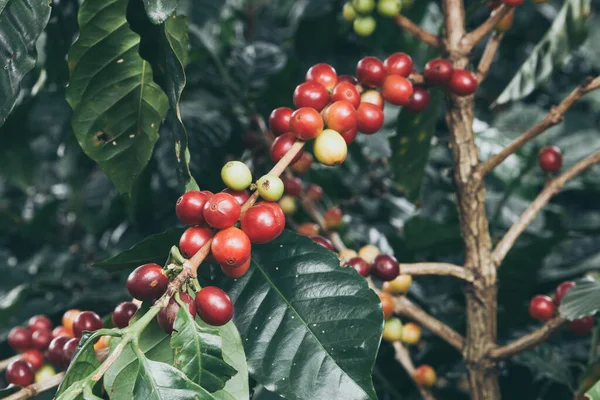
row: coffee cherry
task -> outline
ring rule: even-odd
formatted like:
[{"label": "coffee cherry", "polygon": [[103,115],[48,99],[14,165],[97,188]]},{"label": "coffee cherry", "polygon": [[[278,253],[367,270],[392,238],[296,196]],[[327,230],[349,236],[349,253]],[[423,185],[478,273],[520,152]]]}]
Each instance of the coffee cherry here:
[{"label": "coffee cherry", "polygon": [[40,369],[44,364],[44,355],[38,350],[28,350],[22,354],[22,359],[27,362],[29,363],[33,370],[34,371],[36,371]]},{"label": "coffee cherry", "polygon": [[284,133],[288,132],[290,129],[289,125],[291,117],[293,110],[287,107],[279,107],[272,111],[269,117],[269,129],[275,136],[279,136]]},{"label": "coffee cherry", "polygon": [[383,281],[390,281],[396,278],[399,274],[399,265],[395,258],[389,255],[381,254],[374,258],[372,269],[372,274]]},{"label": "coffee cherry", "polygon": [[73,337],[72,335],[72,331],[67,330],[63,325],[56,327],[52,332],[52,338],[55,338],[60,336]]},{"label": "coffee cherry", "polygon": [[62,325],[68,330],[69,334],[68,336],[73,337],[73,323],[74,319],[78,316],[81,311],[77,309],[72,309],[67,311],[63,314],[62,321]]},{"label": "coffee cherry", "polygon": [[345,266],[349,266],[353,268],[361,275],[365,277],[369,276],[370,271],[371,269],[371,265],[363,259],[359,257],[355,257],[350,259],[345,263]]},{"label": "coffee cherry", "polygon": [[71,362],[76,352],[80,342],[80,338],[70,338],[64,345],[62,351],[64,360],[64,364],[67,365]]},{"label": "coffee cherry", "polygon": [[437,376],[435,370],[431,366],[427,365],[421,365],[415,369],[414,378],[418,385],[424,387],[428,388],[433,387],[437,379]]},{"label": "coffee cherry", "polygon": [[412,84],[408,79],[398,75],[389,75],[384,81],[381,92],[384,99],[392,104],[399,106],[405,106],[409,104],[413,93],[413,88]]},{"label": "coffee cherry", "polygon": [[32,348],[32,334],[30,330],[24,327],[18,326],[11,329],[8,336],[8,343],[16,352],[21,353]]},{"label": "coffee cherry", "polygon": [[361,101],[361,97],[359,93],[354,84],[347,82],[339,82],[334,88],[332,92],[330,101],[333,103],[344,100],[350,102],[355,109],[359,106]]},{"label": "coffee cherry", "polygon": [[370,56],[362,59],[358,62],[356,71],[356,75],[360,82],[365,85],[371,87],[378,87],[382,85],[386,77],[386,71],[384,65],[382,61],[375,57]]},{"label": "coffee cherry", "polygon": [[311,67],[307,72],[306,77],[306,81],[315,82],[320,84],[325,87],[328,91],[332,91],[336,84],[338,79],[337,74],[335,70],[331,65],[324,63],[320,63]]},{"label": "coffee cherry", "polygon": [[[169,280],[165,274],[161,266],[157,264],[151,263],[149,264],[145,264],[132,271],[128,277],[126,284],[127,290],[132,297],[141,301],[146,301],[155,299],[163,295],[165,292],[169,283]],[[206,228],[189,228],[186,232],[193,230],[209,230]]]},{"label": "coffee cherry", "polygon": [[338,132],[344,132],[357,126],[357,122],[356,111],[354,107],[350,102],[343,100],[334,103],[327,107],[324,112],[324,121],[328,128]]},{"label": "coffee cherry", "polygon": [[248,200],[250,196],[248,192],[245,190],[237,191],[227,188],[222,191],[222,192],[227,193],[233,196],[241,207],[247,200]]},{"label": "coffee cherry", "polygon": [[212,196],[206,203],[204,209],[204,219],[209,225],[217,229],[223,229],[234,225],[240,217],[241,211],[240,205],[234,197],[227,193],[221,192]]},{"label": "coffee cherry", "polygon": [[310,237],[314,242],[331,251],[335,251],[333,244],[329,239],[319,235],[312,235],[314,236],[310,236]]},{"label": "coffee cherry", "polygon": [[215,326],[222,326],[231,320],[234,310],[233,304],[229,296],[222,289],[212,286],[207,286],[199,291],[196,296],[195,301],[197,312],[201,319],[208,324]]},{"label": "coffee cherry", "polygon": [[43,382],[44,381],[49,379],[53,376],[57,374],[54,368],[50,365],[43,365],[35,374],[35,383]]},{"label": "coffee cherry", "polygon": [[396,16],[400,13],[402,6],[401,0],[379,0],[377,4],[377,11],[381,16],[391,18]]},{"label": "coffee cherry", "polygon": [[250,258],[241,266],[236,268],[232,268],[224,265],[221,265],[221,269],[224,274],[229,277],[236,279],[246,274],[246,273],[250,267],[251,262],[251,258]]},{"label": "coffee cherry", "polygon": [[355,10],[359,13],[364,14],[368,14],[372,12],[375,7],[375,1],[373,0],[352,0],[352,5]]},{"label": "coffee cherry", "polygon": [[555,297],[554,301],[556,305],[556,306],[560,306],[561,302],[563,298],[570,289],[574,286],[575,286],[575,282],[571,281],[565,281],[558,285],[556,289],[555,290]]},{"label": "coffee cherry", "polygon": [[349,130],[342,132],[340,132],[340,134],[346,143],[347,144],[351,144],[355,139],[358,133],[358,128],[357,126]]},{"label": "coffee cherry", "polygon": [[9,364],[6,370],[6,381],[11,384],[22,386],[27,386],[31,385],[34,381],[34,372],[30,364],[23,360],[16,360]]},{"label": "coffee cherry", "polygon": [[561,152],[559,148],[555,146],[544,146],[540,151],[538,155],[538,163],[543,171],[551,173],[556,172],[562,167],[563,159]]},{"label": "coffee cherry", "polygon": [[314,223],[306,222],[308,223],[302,223],[302,224],[298,226],[297,230],[296,230],[299,235],[308,236],[314,236],[319,234],[320,229],[318,224]]},{"label": "coffee cherry", "polygon": [[384,120],[384,115],[382,109],[373,104],[367,103],[361,103],[357,111],[357,123],[359,131],[365,134],[373,134],[377,132],[383,126]]},{"label": "coffee cherry", "polygon": [[511,7],[515,7],[520,5],[524,3],[525,0],[502,0],[503,3],[507,6]]},{"label": "coffee cherry", "polygon": [[303,174],[307,173],[310,169],[312,165],[313,161],[313,156],[309,153],[300,152],[300,157],[296,157],[300,159],[294,163],[293,163],[291,167],[293,171],[299,174]]},{"label": "coffee cherry", "polygon": [[303,187],[302,180],[297,177],[291,176],[283,179],[284,189],[284,190],[287,195],[294,196],[299,196],[302,192]]},{"label": "coffee cherry", "polygon": [[75,337],[79,339],[84,331],[93,332],[103,327],[103,323],[99,315],[92,311],[84,311],[78,315],[74,321],[73,326],[73,330]]},{"label": "coffee cherry", "polygon": [[348,261],[353,258],[357,257],[357,252],[351,249],[343,249],[338,253],[338,257],[342,265],[346,266]]},{"label": "coffee cherry", "polygon": [[421,112],[426,109],[430,102],[430,94],[428,89],[423,86],[418,85],[413,87],[413,93],[410,98],[410,102],[404,107],[409,111],[416,113]]},{"label": "coffee cherry", "polygon": [[552,318],[556,310],[556,308],[551,298],[547,296],[541,295],[537,295],[532,298],[529,307],[529,313],[532,318],[542,321],[546,321]]},{"label": "coffee cherry", "polygon": [[252,182],[252,175],[249,168],[243,163],[239,161],[230,161],[224,165],[221,171],[221,177],[223,181],[227,187],[234,190],[239,191],[246,189]]},{"label": "coffee cherry", "polygon": [[402,52],[398,52],[389,56],[384,62],[384,66],[388,75],[398,75],[404,77],[408,77],[412,73],[413,69],[413,65],[412,58],[407,54]]},{"label": "coffee cherry", "polygon": [[594,326],[594,320],[591,316],[587,316],[582,318],[567,322],[566,326],[568,330],[578,336],[584,336],[589,334],[593,330]]},{"label": "coffee cherry", "polygon": [[324,220],[325,224],[328,229],[336,229],[340,227],[342,223],[343,215],[342,211],[339,208],[335,207],[327,209],[323,215]]},{"label": "coffee cherry", "polygon": [[37,330],[32,333],[31,339],[32,347],[38,350],[43,351],[47,349],[49,345],[53,338],[52,332],[48,330]]},{"label": "coffee cherry", "polygon": [[[295,142],[297,138],[293,134],[288,132],[276,138],[273,143],[270,150],[270,155],[273,162],[277,163],[290,149]],[[302,157],[303,151],[301,150],[296,157],[292,160],[292,164],[296,163]]]},{"label": "coffee cherry", "polygon": [[306,192],[307,196],[312,200],[318,200],[322,199],[324,193],[323,188],[319,186],[314,184],[310,184],[307,189]]},{"label": "coffee cherry", "polygon": [[353,76],[349,75],[342,75],[338,77],[338,84],[343,83],[341,82],[346,82],[350,83],[355,86],[359,84],[359,82],[357,78]]},{"label": "coffee cherry", "polygon": [[454,69],[452,65],[448,60],[442,59],[436,58],[438,59],[433,59],[426,63],[424,70],[424,78],[427,83],[433,85],[445,86],[450,80],[452,76]]},{"label": "coffee cherry", "polygon": [[[503,33],[507,31],[512,27],[514,18],[514,10],[512,10],[502,18],[495,26],[496,31]],[[495,12],[492,12],[492,16],[493,14]]]},{"label": "coffee cherry", "polygon": [[[158,314],[157,317],[158,324],[165,333],[170,334],[173,332],[173,328],[174,324],[177,314],[181,308],[175,297],[171,297],[166,307],[161,309]],[[180,300],[188,306],[188,311],[193,319],[196,314],[196,307],[194,299],[185,292],[179,292],[179,296]]]},{"label": "coffee cherry", "polygon": [[458,96],[467,96],[472,94],[476,91],[478,84],[477,79],[474,74],[469,71],[462,69],[455,69],[453,72],[448,85],[449,90],[454,94]]},{"label": "coffee cherry", "polygon": [[361,94],[361,103],[369,103],[375,105],[382,110],[384,109],[384,101],[383,97],[379,91],[375,90],[367,90]]},{"label": "coffee cherry", "polygon": [[278,201],[283,194],[284,190],[284,185],[282,180],[277,176],[268,174],[261,177],[257,182],[257,189],[260,195],[264,200],[269,201]]},{"label": "coffee cherry", "polygon": [[252,243],[267,243],[274,239],[282,233],[285,226],[285,217],[279,205],[273,203],[261,202],[248,209],[241,219],[241,229],[248,237]]},{"label": "coffee cherry", "polygon": [[207,191],[197,191],[193,190],[185,193],[177,200],[176,207],[176,216],[185,224],[191,226],[200,225],[204,223],[203,210],[205,203],[212,195],[212,193]]},{"label": "coffee cherry", "polygon": [[297,208],[295,198],[289,195],[284,195],[280,200],[278,203],[282,210],[285,215],[288,216],[292,215],[296,212]]},{"label": "coffee cherry", "polygon": [[94,349],[96,352],[102,349],[108,348],[110,345],[111,336],[101,336],[95,344],[94,342]]},{"label": "coffee cherry", "polygon": [[366,261],[367,263],[372,264],[377,256],[380,254],[380,250],[375,246],[370,244],[364,246],[359,249],[358,253],[358,257],[360,257]]},{"label": "coffee cherry", "polygon": [[313,82],[304,82],[296,87],[293,94],[293,101],[296,108],[312,108],[320,112],[329,102],[329,92],[324,86],[319,83]]},{"label": "coffee cherry", "polygon": [[401,341],[407,344],[413,345],[417,343],[420,339],[421,335],[421,328],[417,325],[413,323],[404,324],[402,334]]},{"label": "coffee cherry", "polygon": [[59,369],[63,369],[66,365],[64,357],[63,348],[66,342],[70,340],[71,338],[64,336],[60,336],[55,338],[54,338],[50,344],[46,353],[46,356],[52,365]]},{"label": "coffee cherry", "polygon": [[290,129],[292,134],[298,138],[304,140],[310,140],[315,138],[323,131],[324,123],[320,113],[316,109],[309,107],[302,107],[295,111],[292,115],[290,122]]},{"label": "coffee cherry", "polygon": [[393,314],[394,309],[394,305],[392,297],[388,294],[387,293],[379,292],[378,295],[380,299],[381,305],[382,303],[382,308],[384,319],[385,320],[387,320],[391,318]]},{"label": "coffee cherry", "polygon": [[326,129],[315,139],[313,146],[313,151],[314,155],[318,161],[325,165],[332,166],[341,164],[345,159],[347,155],[347,145],[344,139],[337,131],[330,129]]},{"label": "coffee cherry", "polygon": [[251,247],[251,242],[247,235],[241,230],[235,227],[231,227],[220,231],[214,236],[211,246],[211,252],[217,263],[233,268],[242,266],[250,257]]},{"label": "coffee cherry", "polygon": [[[182,235],[179,242],[179,248],[181,252],[186,258],[190,258],[200,250],[213,236],[213,232],[209,228],[203,227],[190,227]],[[154,296],[144,299],[146,300],[150,300],[160,296]],[[139,298],[133,295],[134,298],[138,298],[140,300],[145,300]]]},{"label": "coffee cherry", "polygon": [[112,316],[112,321],[115,326],[121,329],[127,327],[131,319],[136,313],[138,311],[138,307],[134,302],[127,301],[119,304],[114,310]]},{"label": "coffee cherry", "polygon": [[28,328],[33,332],[39,330],[44,330],[51,331],[53,327],[52,328],[52,323],[49,318],[43,315],[38,315],[31,317],[28,321]]},{"label": "coffee cherry", "polygon": [[397,318],[391,318],[385,322],[384,327],[382,338],[389,342],[393,342],[401,340],[402,336],[403,328],[401,321]]},{"label": "coffee cherry", "polygon": [[344,18],[345,19],[349,22],[353,22],[356,17],[356,11],[350,2],[346,2],[348,3],[345,3],[342,10],[342,14]]},{"label": "coffee cherry", "polygon": [[396,294],[406,293],[408,290],[412,282],[412,277],[409,275],[401,274],[394,279],[390,281],[383,283],[382,288],[385,292]]}]

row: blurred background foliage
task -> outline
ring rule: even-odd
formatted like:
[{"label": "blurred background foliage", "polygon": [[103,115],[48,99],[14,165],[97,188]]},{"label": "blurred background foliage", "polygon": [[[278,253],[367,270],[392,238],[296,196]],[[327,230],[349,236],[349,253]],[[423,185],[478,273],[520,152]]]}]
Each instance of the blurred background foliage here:
[{"label": "blurred background foliage", "polygon": [[[17,105],[0,132],[0,358],[11,355],[5,340],[9,329],[41,311],[57,321],[67,308],[92,309],[104,315],[126,297],[125,274],[92,269],[90,264],[118,253],[151,234],[177,226],[173,205],[180,194],[170,133],[165,123],[151,160],[130,195],[120,195],[96,164],[84,155],[70,130],[70,109],[64,98],[68,72],[65,54],[77,34],[78,0],[54,0],[51,20],[38,44],[38,66],[25,79]],[[385,56],[398,50],[412,55],[419,70],[435,54],[387,20],[379,20],[374,36],[359,39],[341,16],[341,2],[334,0],[189,0],[180,2],[180,11],[189,19],[190,57],[181,108],[190,143],[192,172],[201,189],[221,190],[220,168],[228,159],[242,159],[261,172],[271,165],[266,148],[256,138],[255,114],[266,116],[275,107],[292,105],[292,92],[312,63],[330,62],[340,74],[353,74],[356,62],[365,55]],[[454,201],[451,158],[441,99],[419,120],[394,108],[386,109],[386,127],[375,136],[361,136],[350,148],[349,159],[339,168],[317,166],[303,179],[324,186],[327,204],[340,205],[348,218],[342,235],[351,248],[371,242],[392,253],[402,262],[433,260],[462,263],[462,247]],[[552,35],[554,46],[543,45],[538,55],[549,62],[552,78],[537,82],[540,70],[523,76],[524,82],[537,88],[525,99],[491,107],[551,26],[564,4],[556,0],[539,6],[529,2],[517,9],[514,26],[506,34],[490,75],[478,93],[475,128],[483,160],[535,122],[587,76],[600,74],[600,0],[593,0],[587,21],[569,11],[565,24]],[[600,259],[600,167],[596,167],[568,184],[527,230],[500,269],[498,341],[506,342],[537,326],[527,314],[527,303],[534,294],[550,292],[564,279],[579,279],[599,269]],[[600,147],[600,92],[594,92],[572,107],[563,122],[507,159],[487,180],[487,206],[493,238],[498,239],[534,199],[547,179],[536,165],[537,150],[549,142],[562,148],[566,167]],[[561,331],[542,346],[500,364],[504,399],[568,399],[584,378],[590,342]],[[449,278],[417,278],[409,295],[429,312],[459,331],[464,331],[464,303],[460,283]],[[430,363],[441,377],[438,398],[466,398],[463,366],[454,350],[427,332],[421,345],[411,351],[416,364]],[[381,399],[419,398],[410,381],[394,359],[392,347],[384,341],[373,379]],[[439,31],[441,20],[440,1],[418,0],[405,14],[432,32]],[[475,26],[488,15],[485,1],[466,1],[469,27]],[[254,398],[265,399],[270,395],[259,389]],[[481,55],[483,45],[474,50],[475,60]]]}]

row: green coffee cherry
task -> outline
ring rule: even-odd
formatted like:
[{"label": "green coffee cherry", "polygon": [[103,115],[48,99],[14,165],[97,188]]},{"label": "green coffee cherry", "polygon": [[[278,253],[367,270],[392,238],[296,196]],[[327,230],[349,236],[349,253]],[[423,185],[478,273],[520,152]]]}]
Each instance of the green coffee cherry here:
[{"label": "green coffee cherry", "polygon": [[397,318],[389,318],[385,323],[383,333],[383,339],[387,341],[392,342],[401,340],[402,336],[403,326],[401,321]]},{"label": "green coffee cherry", "polygon": [[252,182],[252,175],[248,167],[243,163],[239,161],[230,161],[224,165],[221,171],[221,175],[222,179],[226,186],[233,190],[238,191],[246,189]]},{"label": "green coffee cherry", "polygon": [[352,22],[355,20],[356,16],[356,11],[350,2],[344,4],[343,9],[342,15],[348,22]]},{"label": "green coffee cherry", "polygon": [[284,190],[284,186],[283,182],[278,176],[268,174],[263,176],[258,180],[257,185],[257,189],[260,195],[264,200],[271,201],[278,201],[282,197]]},{"label": "green coffee cherry", "polygon": [[354,20],[353,27],[357,35],[364,37],[370,36],[374,31],[376,27],[376,22],[374,18],[370,16],[366,17],[359,17]]},{"label": "green coffee cherry", "polygon": [[375,7],[375,0],[352,0],[352,5],[353,7],[356,11],[357,12],[361,14],[368,14],[372,12]]},{"label": "green coffee cherry", "polygon": [[380,15],[391,18],[396,16],[400,13],[402,6],[401,0],[379,0],[377,6],[377,10]]}]

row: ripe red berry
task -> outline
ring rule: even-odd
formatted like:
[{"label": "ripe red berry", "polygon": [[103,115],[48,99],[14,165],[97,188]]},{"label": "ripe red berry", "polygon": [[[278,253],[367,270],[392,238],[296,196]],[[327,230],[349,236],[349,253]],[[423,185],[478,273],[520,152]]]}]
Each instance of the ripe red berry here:
[{"label": "ripe red berry", "polygon": [[28,386],[34,383],[34,372],[30,364],[23,360],[16,360],[9,364],[6,370],[6,381],[11,384],[22,386]]},{"label": "ripe red berry", "polygon": [[319,235],[312,235],[314,236],[310,236],[310,237],[314,242],[331,251],[335,251],[333,244],[329,239]]},{"label": "ripe red berry", "polygon": [[575,334],[575,335],[582,336],[588,335],[594,328],[594,320],[591,316],[587,316],[573,321],[567,322],[566,326],[568,330]]},{"label": "ripe red berry", "polygon": [[196,309],[198,314],[203,321],[211,325],[217,326],[221,326],[230,321],[234,312],[233,304],[228,294],[219,288],[212,286],[206,286],[197,293],[195,300]]},{"label": "ripe red berry", "polygon": [[390,281],[395,279],[399,274],[399,265],[395,258],[389,255],[385,254],[380,254],[375,258],[373,263],[371,273],[383,281]]},{"label": "ripe red berry", "polygon": [[356,71],[356,75],[359,81],[363,84],[370,87],[378,87],[382,85],[384,80],[386,76],[386,72],[385,67],[382,61],[375,57],[370,56],[362,59],[358,62]]},{"label": "ripe red berry", "polygon": [[74,321],[73,326],[73,330],[75,337],[79,339],[84,331],[93,332],[103,327],[103,323],[99,315],[92,311],[84,311],[78,315]]},{"label": "ripe red berry", "polygon": [[367,90],[361,94],[361,103],[368,103],[376,105],[376,106],[382,110],[384,109],[384,101],[383,97],[379,91],[373,89],[371,90]]},{"label": "ripe red berry", "polygon": [[333,89],[336,84],[338,80],[337,74],[335,70],[331,65],[323,63],[319,63],[311,67],[308,71],[306,75],[306,81],[316,82],[322,85],[329,91]]},{"label": "ripe red berry", "polygon": [[252,243],[267,243],[274,239],[282,233],[285,226],[285,217],[280,207],[276,203],[260,202],[246,211],[241,220],[241,229],[248,237]]},{"label": "ripe red berry", "polygon": [[296,108],[301,108],[306,107],[313,108],[318,111],[321,111],[329,102],[329,91],[322,85],[315,82],[304,82],[296,87],[293,94],[293,101]]},{"label": "ripe red berry", "polygon": [[[273,162],[278,162],[290,149],[295,142],[297,138],[293,134],[288,132],[276,138],[273,143],[270,150],[270,155]],[[292,160],[292,164],[296,163],[302,157],[303,151],[301,150],[296,157]]]},{"label": "ripe red berry", "polygon": [[356,111],[353,105],[349,101],[344,100],[333,103],[325,109],[324,116],[325,123],[329,129],[332,129],[338,132],[344,132],[357,126],[357,120]]},{"label": "ripe red berry", "polygon": [[301,107],[292,114],[290,122],[290,130],[298,139],[307,140],[313,139],[319,135],[323,131],[324,123],[320,113],[316,109],[309,107]]},{"label": "ripe red berry", "polygon": [[[179,248],[181,252],[186,258],[190,258],[200,250],[213,236],[213,232],[209,228],[203,227],[191,227],[186,230],[182,235],[179,242]],[[160,297],[158,296],[154,296],[153,298]],[[136,298],[138,297],[132,296]]]},{"label": "ripe red berry", "polygon": [[249,268],[251,263],[251,258],[249,258],[242,266],[235,268],[228,267],[223,265],[221,265],[221,269],[226,276],[236,279],[241,277],[241,276],[245,275]]},{"label": "ripe red berry", "polygon": [[524,0],[502,0],[502,2],[506,5],[511,7],[515,7],[520,5],[524,3]]},{"label": "ripe red berry", "polygon": [[563,159],[562,154],[559,148],[555,146],[544,146],[540,151],[538,155],[538,162],[542,170],[546,172],[557,172],[562,167]]},{"label": "ripe red berry", "polygon": [[38,350],[43,351],[47,349],[49,345],[53,338],[52,332],[48,330],[37,330],[32,333],[31,339],[32,347]]},{"label": "ripe red berry", "polygon": [[113,312],[112,317],[112,321],[115,326],[121,329],[128,326],[131,319],[135,314],[138,310],[138,306],[133,302],[127,301],[128,302],[123,302],[118,305]]},{"label": "ripe red berry", "polygon": [[33,349],[35,350],[29,350],[23,353],[22,355],[22,359],[30,364],[30,365],[34,371],[36,371],[41,368],[44,364],[44,355],[38,350]]},{"label": "ripe red berry", "polygon": [[249,193],[245,190],[240,191],[236,191],[229,188],[225,188],[222,192],[227,193],[233,196],[240,205],[240,206],[244,204],[249,198],[250,197]]},{"label": "ripe red berry", "polygon": [[279,107],[272,111],[269,117],[269,128],[272,133],[276,136],[278,136],[289,131],[290,118],[293,112],[292,108],[284,107]]},{"label": "ripe red berry", "polygon": [[[165,292],[168,286],[169,280],[165,274],[162,267],[157,264],[151,263],[149,264],[145,264],[132,271],[128,277],[126,284],[127,289],[130,295],[136,299],[143,301],[151,300],[162,296]],[[208,229],[206,228],[189,228],[186,232],[192,229]]]},{"label": "ripe red berry", "polygon": [[292,176],[288,177],[285,177],[283,180],[285,193],[291,196],[298,196],[301,194],[303,187],[302,180],[297,177]]},{"label": "ripe red berry", "polygon": [[357,111],[357,123],[359,131],[365,134],[373,134],[377,132],[383,126],[384,120],[384,116],[383,112],[380,108],[373,104],[362,102]]},{"label": "ripe red berry", "polygon": [[218,229],[223,229],[234,225],[239,219],[241,212],[241,207],[237,200],[231,195],[227,193],[221,192],[212,196],[205,205],[204,210],[204,217],[206,222],[211,226]]},{"label": "ripe red berry", "polygon": [[357,78],[353,76],[349,75],[342,75],[340,76],[339,76],[337,81],[338,83],[347,82],[353,84],[351,85],[355,85],[359,84],[359,82]]},{"label": "ripe red berry", "polygon": [[229,227],[231,228],[224,229],[216,233],[211,244],[211,252],[217,263],[234,268],[242,266],[250,257],[251,247],[251,242],[247,235],[241,230],[235,227]]},{"label": "ripe red berry", "polygon": [[384,62],[385,69],[388,75],[397,75],[405,77],[409,76],[413,70],[413,63],[411,57],[407,54],[402,52],[398,52],[389,56]]},{"label": "ripe red berry", "polygon": [[301,151],[300,156],[295,158],[300,158],[295,162],[291,166],[292,170],[297,173],[301,175],[307,173],[310,169],[313,163],[313,156],[309,153],[305,153]]},{"label": "ripe red berry", "polygon": [[307,222],[299,225],[296,229],[296,231],[299,235],[312,237],[319,234],[320,229],[318,224],[309,222]]},{"label": "ripe red berry", "polygon": [[307,189],[306,193],[309,198],[313,200],[320,200],[323,196],[324,192],[322,187],[315,184],[310,184]]},{"label": "ripe red berry", "polygon": [[352,143],[355,139],[357,135],[358,131],[358,127],[356,125],[355,127],[344,132],[340,132],[340,134],[343,138],[346,143],[348,144]]},{"label": "ripe red berry", "polygon": [[563,298],[570,289],[574,286],[575,286],[575,282],[571,281],[565,281],[558,285],[556,289],[555,290],[555,304],[559,307]]},{"label": "ripe red berry", "polygon": [[53,339],[57,337],[62,336],[72,337],[72,334],[68,329],[61,325],[53,329],[52,333],[52,337]]},{"label": "ripe red berry", "polygon": [[529,307],[529,313],[532,318],[542,321],[546,321],[552,318],[554,314],[556,309],[555,305],[550,297],[543,295],[536,295],[531,299]]},{"label": "ripe red berry", "polygon": [[64,345],[62,351],[64,360],[64,364],[67,365],[71,362],[74,356],[79,345],[80,339],[78,338],[70,338]]},{"label": "ripe red berry", "polygon": [[[160,310],[157,316],[157,320],[159,325],[164,332],[168,334],[173,333],[173,327],[177,314],[180,310],[180,306],[175,297],[171,297],[166,307]],[[179,292],[179,297],[184,303],[188,305],[188,310],[193,319],[196,314],[196,306],[193,298],[184,292]]]},{"label": "ripe red berry", "polygon": [[24,327],[18,326],[11,329],[8,336],[8,343],[16,352],[20,353],[26,351],[32,347],[32,332],[28,329]]},{"label": "ripe red berry", "polygon": [[335,229],[340,227],[342,223],[343,215],[342,211],[338,207],[334,207],[326,210],[323,215],[325,226],[329,229]]},{"label": "ripe red berry", "polygon": [[204,223],[203,211],[205,203],[212,195],[212,193],[207,191],[197,191],[193,190],[185,193],[177,200],[176,207],[176,216],[185,224],[191,226],[200,225]]},{"label": "ripe red berry", "polygon": [[455,69],[452,74],[452,75],[448,84],[448,89],[454,94],[460,96],[467,96],[472,94],[476,91],[478,84],[477,79],[474,74],[469,71],[462,69]]},{"label": "ripe red berry", "polygon": [[345,265],[353,267],[359,274],[365,277],[369,276],[370,271],[371,269],[371,265],[363,259],[359,257],[354,257],[347,261]]},{"label": "ripe red berry", "polygon": [[413,87],[413,93],[410,99],[410,102],[404,107],[408,110],[415,113],[420,112],[426,109],[429,104],[430,100],[430,94],[428,89],[423,86],[417,85]]},{"label": "ripe red berry", "polygon": [[437,376],[435,371],[431,366],[427,365],[421,365],[415,369],[414,378],[418,385],[428,388],[433,387],[437,379]]},{"label": "ripe red berry", "polygon": [[330,101],[333,103],[335,102],[344,100],[350,102],[355,109],[359,106],[361,101],[361,97],[359,93],[354,84],[347,82],[342,82],[337,84],[334,88],[332,92]]},{"label": "ripe red berry", "polygon": [[454,69],[452,65],[448,60],[442,59],[436,58],[438,59],[433,59],[426,63],[424,70],[424,78],[427,83],[432,85],[436,85],[445,86],[450,80],[452,76]]},{"label": "ripe red berry", "polygon": [[392,104],[399,106],[405,106],[410,103],[410,99],[413,93],[413,88],[412,84],[408,79],[398,75],[389,75],[385,80],[382,87],[381,93],[384,99]]},{"label": "ripe red berry", "polygon": [[46,356],[51,364],[60,369],[64,368],[66,366],[64,357],[63,348],[66,342],[72,338],[65,336],[59,336],[54,338],[50,344],[46,353]]},{"label": "ripe red berry", "polygon": [[38,315],[31,317],[28,322],[28,328],[33,332],[37,330],[46,330],[51,331],[53,327],[51,322],[49,318],[43,315]]}]

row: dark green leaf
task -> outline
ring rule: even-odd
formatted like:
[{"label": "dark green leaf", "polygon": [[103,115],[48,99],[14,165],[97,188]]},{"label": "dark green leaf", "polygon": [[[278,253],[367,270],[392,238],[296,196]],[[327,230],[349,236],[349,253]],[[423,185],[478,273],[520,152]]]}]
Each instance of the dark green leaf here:
[{"label": "dark green leaf", "polygon": [[48,21],[51,11],[48,0],[5,0],[0,2],[0,38],[2,38],[0,45],[0,65],[4,68],[0,69],[0,126],[3,124],[18,98],[21,81],[26,74],[34,68],[37,56],[35,45],[38,38]]},{"label": "dark green leaf", "polygon": [[545,343],[541,344],[541,345],[515,356],[514,361],[519,364],[526,366],[531,370],[535,380],[547,379],[567,385],[570,385],[573,380],[573,376],[568,364],[564,362],[568,357],[564,350],[559,347]]},{"label": "dark green leaf", "polygon": [[497,99],[495,104],[503,104],[513,100],[521,99],[530,94],[551,75],[555,67],[559,67],[569,60],[573,52],[577,48],[585,41],[588,31],[588,22],[591,11],[591,0],[566,0],[562,8],[554,20],[550,29],[530,53],[528,58],[521,66],[510,82]]},{"label": "dark green leaf", "polygon": [[595,314],[600,308],[600,282],[594,281],[584,281],[582,282],[577,282],[576,285],[569,290],[562,300],[559,310],[561,316],[569,320],[573,320]]},{"label": "dark green leaf", "polygon": [[79,11],[80,36],[69,51],[70,83],[67,89],[67,99],[73,110],[72,126],[77,139],[86,154],[98,163],[120,192],[130,192],[133,184],[148,162],[158,137],[158,130],[168,108],[168,100],[165,94],[152,80],[152,67],[138,55],[140,37],[130,29],[125,16],[128,0],[109,0],[105,2],[85,1]]},{"label": "dark green leaf", "polygon": [[600,400],[600,381],[598,381],[593,387],[586,392],[585,397],[586,398],[592,400]]},{"label": "dark green leaf", "polygon": [[240,332],[244,343],[251,376],[269,390],[289,399],[376,399],[371,376],[382,333],[383,318],[378,297],[368,286],[366,281],[352,269],[340,267],[337,256],[305,237],[286,230],[281,236],[267,244],[253,246],[251,269],[245,276],[236,280],[227,280],[226,284],[236,307],[234,321]]},{"label": "dark green leaf", "polygon": [[16,392],[20,390],[20,387],[12,384],[11,384],[4,388],[1,388],[0,391],[0,395],[2,398],[7,397],[11,394]]},{"label": "dark green leaf", "polygon": [[174,228],[161,233],[151,235],[133,246],[129,249],[109,259],[93,264],[93,266],[109,270],[129,270],[147,263],[156,263],[162,265],[167,258],[170,250],[173,245],[178,243],[181,236],[185,229],[181,228]]},{"label": "dark green leaf", "polygon": [[6,325],[10,316],[12,311],[20,305],[25,298],[29,285],[25,284],[21,284],[5,292],[4,291],[0,292],[0,322],[2,325]]},{"label": "dark green leaf", "polygon": [[233,49],[229,62],[233,77],[239,83],[235,86],[243,97],[254,96],[259,93],[267,86],[269,78],[282,70],[287,61],[287,57],[280,47],[271,43],[259,41]]},{"label": "dark green leaf", "polygon": [[223,358],[226,362],[237,370],[237,374],[228,381],[223,389],[212,394],[214,398],[220,400],[231,400],[246,399],[250,397],[249,392],[248,369],[245,352],[239,332],[233,322],[230,322],[219,328],[220,335],[222,340],[223,354]]},{"label": "dark green leaf", "polygon": [[153,24],[160,24],[166,21],[169,16],[170,16],[177,10],[178,0],[144,0],[145,7],[147,16]]}]

